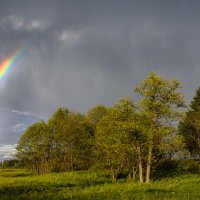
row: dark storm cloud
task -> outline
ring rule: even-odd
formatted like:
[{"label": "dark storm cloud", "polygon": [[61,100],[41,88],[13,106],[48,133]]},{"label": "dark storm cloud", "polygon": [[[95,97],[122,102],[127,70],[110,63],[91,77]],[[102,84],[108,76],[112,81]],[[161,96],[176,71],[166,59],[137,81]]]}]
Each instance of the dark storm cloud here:
[{"label": "dark storm cloud", "polygon": [[106,1],[90,0],[80,1],[48,0],[32,1],[20,0],[16,1],[6,0],[0,0],[0,61],[23,42],[28,42],[29,46],[22,55],[18,62],[0,84],[0,107],[5,110],[0,112],[0,145],[16,144],[20,136],[28,125],[42,119],[47,120],[58,106],[65,106],[76,111],[85,112],[90,108],[98,104],[112,105],[118,98],[132,94],[133,88],[140,80],[144,79],[148,72],[153,70],[169,79],[175,77],[184,82],[186,86],[183,91],[189,101],[193,95],[195,90],[200,84],[199,78],[200,68],[200,41],[199,37],[200,33],[199,12],[200,5],[199,1],[164,1],[159,0],[145,1],[120,0]]}]

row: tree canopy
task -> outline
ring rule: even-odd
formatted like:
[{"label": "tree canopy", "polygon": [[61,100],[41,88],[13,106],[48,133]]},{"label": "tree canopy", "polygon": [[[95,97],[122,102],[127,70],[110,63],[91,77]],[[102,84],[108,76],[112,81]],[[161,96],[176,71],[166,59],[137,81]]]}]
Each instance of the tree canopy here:
[{"label": "tree canopy", "polygon": [[191,101],[189,110],[186,112],[184,117],[181,121],[179,125],[179,132],[184,138],[187,148],[193,157],[200,158],[200,88],[198,88],[195,95]]},{"label": "tree canopy", "polygon": [[[24,163],[31,169],[34,174],[40,174],[58,171],[68,171],[93,168],[109,170],[113,181],[115,181],[124,170],[128,173],[129,178],[137,178],[142,182],[149,182],[152,170],[156,171],[158,165],[166,159],[171,159],[174,157],[183,157],[186,145],[192,156],[199,156],[200,148],[199,136],[200,130],[200,88],[197,92],[191,103],[190,110],[183,116],[185,105],[183,94],[179,91],[182,87],[182,83],[175,79],[169,80],[152,72],[135,88],[135,92],[140,95],[139,101],[135,102],[131,97],[121,98],[112,106],[106,107],[102,105],[98,105],[90,109],[86,114],[82,114],[75,112],[63,107],[58,108],[55,113],[51,116],[47,122],[38,122],[28,127],[18,142],[16,157]],[[178,135],[178,124],[181,119],[179,131]]]}]

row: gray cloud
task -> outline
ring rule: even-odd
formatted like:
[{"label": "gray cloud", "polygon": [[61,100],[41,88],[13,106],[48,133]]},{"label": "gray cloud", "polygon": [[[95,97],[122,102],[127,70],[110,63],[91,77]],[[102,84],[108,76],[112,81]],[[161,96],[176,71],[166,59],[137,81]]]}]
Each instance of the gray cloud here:
[{"label": "gray cloud", "polygon": [[49,27],[50,25],[51,24],[47,21],[43,20],[36,20],[38,19],[32,20],[27,20],[26,18],[14,15],[11,15],[6,18],[4,18],[0,21],[0,25],[2,29],[13,29],[15,31],[43,31]]},{"label": "gray cloud", "polygon": [[200,41],[199,10],[200,3],[196,1],[162,1],[158,0],[148,1],[117,0],[113,1],[99,1],[95,0],[77,1],[52,0],[30,1],[20,0],[16,2],[1,0],[0,15],[0,60],[4,59],[7,55],[25,41],[30,44],[19,60],[6,76],[0,83],[0,105],[1,109],[0,114],[0,143],[4,145],[8,144],[15,145],[26,126],[41,119],[47,120],[58,106],[65,106],[76,111],[85,112],[90,108],[98,104],[112,105],[119,98],[133,93],[133,88],[152,70],[170,79],[176,78],[184,82],[185,86],[183,90],[188,103],[194,94],[195,89],[200,85],[199,74],[200,69],[199,64]]},{"label": "gray cloud", "polygon": [[9,145],[11,144],[7,145],[1,145],[0,148],[0,156],[1,160],[5,160],[13,158],[16,151],[15,150],[16,144],[14,145]]}]

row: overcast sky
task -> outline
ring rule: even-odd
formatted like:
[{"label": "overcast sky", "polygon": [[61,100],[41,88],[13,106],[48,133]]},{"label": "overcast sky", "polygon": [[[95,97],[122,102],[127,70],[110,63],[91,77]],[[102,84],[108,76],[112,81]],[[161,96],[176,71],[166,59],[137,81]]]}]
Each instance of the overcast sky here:
[{"label": "overcast sky", "polygon": [[176,78],[184,83],[183,92],[188,103],[200,85],[200,1],[196,0],[140,0],[136,1],[132,0],[17,0],[0,0],[0,63],[15,49],[20,47],[24,43],[28,44],[22,53],[20,58],[10,71],[0,82],[0,159],[8,158],[15,145],[28,125],[42,119],[47,120],[57,107],[64,106],[72,110],[84,113],[90,108],[98,104],[111,105],[121,97],[133,95],[133,89],[151,70],[169,79]]}]

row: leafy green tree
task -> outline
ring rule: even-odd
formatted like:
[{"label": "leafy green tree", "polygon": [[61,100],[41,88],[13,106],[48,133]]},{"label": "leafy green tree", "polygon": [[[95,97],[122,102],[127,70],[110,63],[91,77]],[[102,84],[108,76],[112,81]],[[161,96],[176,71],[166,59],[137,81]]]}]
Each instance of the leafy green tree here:
[{"label": "leafy green tree", "polygon": [[146,131],[146,136],[147,140],[146,141],[145,148],[147,152],[146,159],[146,182],[148,183],[150,179],[151,163],[152,165],[153,153],[155,148],[159,143],[163,142],[163,138],[172,134],[173,134],[176,128],[176,124],[180,119],[182,115],[182,109],[184,106],[184,99],[182,94],[176,90],[182,88],[182,84],[176,80],[167,80],[159,76],[152,72],[151,72],[146,79],[141,82],[136,88],[135,90],[138,94],[142,96],[140,103],[141,110],[144,114],[146,119],[148,119],[144,121],[148,121]]},{"label": "leafy green tree", "polygon": [[87,117],[89,121],[92,125],[96,126],[101,119],[101,118],[107,114],[107,110],[108,110],[105,106],[101,105],[98,105],[94,107],[89,110],[87,114]]},{"label": "leafy green tree", "polygon": [[84,116],[77,113],[71,112],[64,108],[59,108],[49,120],[48,124],[50,128],[53,139],[53,151],[51,151],[53,154],[55,169],[57,168],[63,170],[72,170],[88,166],[91,150],[91,134],[89,126],[86,121]]},{"label": "leafy green tree", "polygon": [[200,110],[200,86],[196,91],[196,93],[191,102],[190,106],[190,110],[191,112]]},{"label": "leafy green tree", "polygon": [[149,122],[144,112],[140,111],[137,110],[134,120],[132,122],[132,127],[130,133],[130,139],[132,146],[134,146],[136,157],[135,155],[136,162],[138,165],[139,179],[141,183],[142,183],[144,179],[143,176],[143,163],[145,162],[145,158],[144,154],[146,154],[146,145],[147,137],[146,133],[148,132],[149,124]]},{"label": "leafy green tree", "polygon": [[122,99],[111,108],[108,109],[107,114],[98,122],[95,137],[96,148],[97,158],[97,164],[101,167],[105,167],[111,171],[112,180],[115,181],[122,170],[128,164],[126,163],[131,163],[131,158],[133,161],[134,154],[134,150],[131,142],[130,141],[130,134],[132,127],[135,109],[136,108],[132,100],[127,98],[128,99]]},{"label": "leafy green tree", "polygon": [[50,154],[51,166],[52,171],[59,171],[61,167],[61,165],[65,165],[65,161],[67,157],[67,155],[64,149],[62,149],[62,144],[65,140],[62,139],[63,135],[67,134],[65,127],[65,125],[68,119],[68,114],[69,112],[67,108],[61,108],[60,106],[50,118],[48,122],[48,126],[50,131],[49,134],[49,150]]},{"label": "leafy green tree", "polygon": [[47,151],[45,150],[48,148],[47,137],[48,132],[47,129],[47,125],[43,122],[39,122],[30,126],[21,137],[16,148],[17,152],[15,156],[21,160],[26,162],[34,174],[38,174],[47,173],[48,171],[48,158],[49,156]]},{"label": "leafy green tree", "polygon": [[179,132],[184,138],[187,148],[193,157],[195,157],[199,158],[200,156],[200,88],[198,88],[194,97],[191,102],[189,111],[187,111],[184,117],[181,121],[179,125]]},{"label": "leafy green tree", "polygon": [[98,105],[90,109],[89,110],[86,115],[87,127],[88,131],[92,134],[91,135],[90,143],[93,144],[92,147],[92,153],[89,155],[91,155],[90,162],[93,167],[96,166],[96,161],[98,164],[98,160],[96,160],[96,156],[95,145],[94,146],[95,141],[95,137],[97,130],[96,132],[97,125],[103,117],[107,114],[108,110],[108,108],[103,105]]},{"label": "leafy green tree", "polygon": [[91,165],[91,158],[93,142],[92,138],[94,138],[93,134],[87,121],[84,116],[77,113],[72,112],[65,108],[58,108],[56,112],[52,116],[49,120],[47,124],[43,122],[39,122],[34,124],[29,127],[21,137],[16,149],[18,150],[16,156],[21,160],[28,164],[34,174],[40,174],[55,171],[62,171],[78,169],[88,169]]}]

